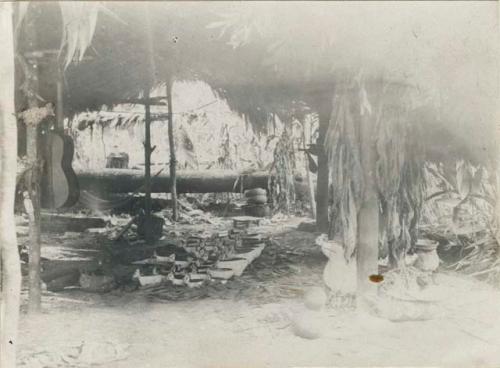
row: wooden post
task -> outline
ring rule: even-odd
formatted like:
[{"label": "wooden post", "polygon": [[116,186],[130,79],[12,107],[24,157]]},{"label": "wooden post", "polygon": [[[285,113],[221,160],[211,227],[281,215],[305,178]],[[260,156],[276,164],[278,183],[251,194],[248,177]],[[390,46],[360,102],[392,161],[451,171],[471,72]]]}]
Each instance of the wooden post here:
[{"label": "wooden post", "polygon": [[64,130],[64,76],[62,70],[58,68],[58,73],[56,85],[57,90],[56,113],[56,130],[62,133]]},{"label": "wooden post", "polygon": [[316,222],[318,230],[323,233],[327,233],[329,228],[329,170],[328,159],[324,145],[326,134],[329,125],[332,107],[332,99],[323,95],[318,102],[319,131],[318,146],[318,165],[317,186],[316,209]]},{"label": "wooden post", "polygon": [[15,115],[15,90],[14,41],[12,15],[13,3],[8,2],[0,5],[0,45],[2,45],[2,55],[0,59],[0,186],[0,335],[0,368],[14,368],[16,364],[16,351],[18,344],[17,336],[20,301],[21,273],[14,216],[14,205],[17,164],[17,127]]},{"label": "wooden post", "polygon": [[151,155],[152,151],[151,144],[151,138],[150,131],[151,117],[149,101],[150,91],[150,86],[147,86],[144,90],[144,96],[146,100],[145,105],[145,139],[144,143],[145,163],[145,180],[144,184],[145,190],[145,225],[146,241],[150,241],[152,236],[151,231]]},{"label": "wooden post", "polygon": [[[493,166],[496,172],[495,179],[496,192],[495,214],[494,218],[496,227],[495,232],[495,236],[498,243],[500,244],[500,107],[497,103],[496,115],[495,134],[496,147],[495,154],[495,162]],[[498,23],[497,35],[497,39],[499,39],[498,35],[500,34],[500,23]],[[500,17],[500,7],[497,7],[497,17]],[[496,78],[500,78],[500,73],[498,73]],[[500,79],[496,82],[500,83]]]},{"label": "wooden post", "polygon": [[[316,202],[314,190],[314,185],[310,169],[308,152],[304,151],[305,161],[305,166],[307,178],[310,197],[311,213],[312,218],[316,219]],[[302,133],[303,141],[303,149],[305,150],[307,148],[307,144],[311,142],[311,126],[309,118],[305,118],[302,123],[303,135]]]},{"label": "wooden post", "polygon": [[[42,147],[43,151],[43,156],[45,163],[45,168],[46,168],[44,177],[45,181],[44,186],[50,190],[42,191],[42,195],[44,202],[48,204],[48,208],[52,209],[56,208],[54,193],[54,180],[53,175],[54,171],[52,167],[53,163],[52,156],[52,148],[53,144],[52,135],[49,135],[47,130],[47,136],[44,142],[42,144],[46,147]],[[56,132],[64,133],[64,128],[63,83],[63,76],[61,68],[58,67],[58,72],[56,84],[56,99],[55,124],[54,128]]]},{"label": "wooden post", "polygon": [[151,156],[153,148],[151,146],[151,135],[150,131],[151,121],[151,113],[150,109],[151,103],[150,97],[150,92],[156,80],[156,67],[153,46],[153,33],[151,27],[150,4],[146,2],[146,25],[147,31],[146,35],[147,47],[147,60],[151,74],[147,83],[144,89],[145,111],[145,139],[144,143],[145,161],[145,180],[144,184],[145,192],[145,219],[144,223],[145,231],[145,240],[150,243],[153,239],[152,228],[152,222],[151,179]]},{"label": "wooden post", "polygon": [[363,198],[361,207],[358,213],[358,240],[356,256],[357,264],[357,293],[358,307],[364,308],[364,297],[374,294],[377,289],[377,284],[369,280],[369,276],[378,274],[378,249],[379,227],[379,203],[376,190],[375,177],[375,145],[373,137],[374,129],[373,119],[369,116],[360,116],[360,145],[361,163],[363,172],[364,188]]},{"label": "wooden post", "polygon": [[[29,161],[33,164],[33,168],[27,176],[27,180],[28,192],[25,196],[25,206],[29,219],[29,292],[28,313],[39,312],[41,308],[41,266],[40,262],[41,256],[41,213],[40,190],[40,167],[38,127],[39,122],[31,122],[27,127],[27,156]],[[29,88],[28,97],[28,106],[30,109],[38,107],[38,69],[37,58],[32,58],[29,68],[28,83]],[[28,16],[26,30],[30,48],[35,50],[36,44],[36,29],[34,28],[33,19]]]},{"label": "wooden post", "polygon": [[172,79],[168,77],[166,84],[166,90],[168,105],[168,137],[169,141],[170,161],[170,170],[171,186],[170,191],[172,198],[173,221],[178,221],[178,212],[177,193],[176,162],[176,157],[174,137],[173,116],[172,93]]}]

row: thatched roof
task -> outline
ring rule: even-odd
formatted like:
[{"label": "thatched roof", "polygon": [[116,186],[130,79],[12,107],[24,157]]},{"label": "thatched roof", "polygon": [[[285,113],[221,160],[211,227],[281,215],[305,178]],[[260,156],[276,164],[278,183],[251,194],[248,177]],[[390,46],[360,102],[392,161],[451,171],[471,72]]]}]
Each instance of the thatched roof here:
[{"label": "thatched roof", "polygon": [[[365,67],[365,74],[370,75],[382,68],[387,75],[428,91],[430,103],[439,106],[440,124],[480,149],[485,145],[490,151],[496,112],[497,85],[496,45],[490,31],[496,25],[491,4],[413,4],[401,3],[385,4],[382,8],[373,4],[329,3],[306,4],[296,3],[232,3],[150,2],[148,23],[145,3],[116,2],[106,4],[123,22],[100,15],[92,47],[86,54],[92,59],[69,67],[66,73],[66,115],[138,96],[148,83],[158,83],[168,78],[205,80],[227,99],[233,109],[243,114],[258,126],[272,113],[287,111],[294,102],[303,101],[314,108],[316,91],[331,90],[342,67]],[[39,48],[58,49],[60,36],[57,7],[52,3],[36,4],[39,11]],[[41,68],[41,96],[47,100],[55,101],[54,65],[46,62]],[[148,58],[148,30],[153,37],[154,73]],[[215,22],[230,24],[224,29],[213,26]],[[287,40],[281,44],[273,42],[280,39]],[[231,23],[234,14],[238,21]]]}]

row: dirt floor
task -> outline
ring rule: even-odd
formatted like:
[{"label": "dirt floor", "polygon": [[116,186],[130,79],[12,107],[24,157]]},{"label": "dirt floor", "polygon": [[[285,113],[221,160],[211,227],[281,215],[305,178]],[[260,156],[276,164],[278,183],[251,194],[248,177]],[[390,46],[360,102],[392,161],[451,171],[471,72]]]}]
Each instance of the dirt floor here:
[{"label": "dirt floor", "polygon": [[323,334],[319,339],[310,340],[295,336],[292,326],[303,311],[303,294],[309,287],[322,285],[322,274],[326,259],[314,243],[315,234],[296,230],[297,220],[274,227],[273,242],[240,278],[221,286],[174,300],[158,290],[117,291],[105,294],[89,294],[76,289],[57,293],[44,293],[42,314],[35,316],[23,315],[21,325],[19,367],[85,367],[96,366],[111,367],[273,367],[310,366],[500,366],[500,292],[484,284],[452,274],[440,273],[435,280],[448,295],[439,302],[434,318],[425,321],[393,322],[347,308],[330,308],[316,316]]}]

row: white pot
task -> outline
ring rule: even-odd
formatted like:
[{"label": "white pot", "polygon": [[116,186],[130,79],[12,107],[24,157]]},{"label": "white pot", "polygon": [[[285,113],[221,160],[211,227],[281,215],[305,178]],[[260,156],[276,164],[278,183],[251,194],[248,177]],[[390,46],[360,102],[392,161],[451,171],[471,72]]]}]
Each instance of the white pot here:
[{"label": "white pot", "polygon": [[325,267],[323,274],[323,279],[327,287],[333,292],[339,292],[345,294],[355,293],[356,291],[357,278],[356,273],[356,263],[354,258],[348,264],[344,257],[344,251],[341,243],[334,240],[328,240],[326,236],[321,236],[316,239],[316,243],[321,247],[322,251],[329,260]]},{"label": "white pot", "polygon": [[439,266],[440,260],[437,251],[438,242],[433,241],[429,240],[422,239],[417,241],[415,248],[417,256],[417,260],[416,260],[414,265],[419,269],[426,272],[431,272],[436,270]]}]

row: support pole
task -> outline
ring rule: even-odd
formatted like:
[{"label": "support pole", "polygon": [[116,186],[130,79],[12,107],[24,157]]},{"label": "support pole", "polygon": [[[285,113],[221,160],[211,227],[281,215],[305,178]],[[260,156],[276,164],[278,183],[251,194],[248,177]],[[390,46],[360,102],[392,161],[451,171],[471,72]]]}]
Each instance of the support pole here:
[{"label": "support pole", "polygon": [[[40,167],[41,169],[39,150],[38,122],[33,122],[27,124],[27,153],[28,159],[33,165],[33,169],[28,173],[27,178],[28,193],[25,197],[25,206],[29,219],[29,290],[28,313],[34,313],[39,312],[41,308],[41,265],[40,261],[41,257],[41,212],[40,189]],[[33,109],[38,108],[38,68],[37,59],[33,58],[29,67],[29,75],[25,76],[28,80],[28,108]],[[36,49],[36,32],[33,20],[28,17],[26,30],[30,49]]]},{"label": "support pole", "polygon": [[318,157],[317,193],[316,202],[316,222],[318,230],[323,233],[327,233],[329,228],[329,170],[328,159],[324,145],[327,131],[329,125],[332,108],[332,98],[321,96],[319,103],[318,115],[319,120]]},{"label": "support pole", "polygon": [[150,4],[146,2],[146,20],[147,34],[146,32],[147,49],[146,56],[151,74],[149,80],[144,89],[145,109],[145,139],[144,143],[145,161],[145,180],[144,184],[145,190],[145,217],[144,221],[145,239],[148,242],[153,241],[152,226],[152,220],[151,216],[152,212],[151,189],[151,156],[152,152],[151,141],[151,134],[150,130],[151,122],[151,113],[150,109],[151,105],[150,96],[150,92],[156,80],[156,69],[153,46],[153,33],[151,27]]},{"label": "support pole", "polygon": [[378,274],[378,249],[379,227],[379,203],[376,190],[375,173],[375,148],[373,136],[374,132],[374,125],[370,117],[365,115],[360,117],[360,147],[361,163],[363,172],[364,190],[362,204],[358,214],[358,240],[356,257],[357,265],[357,299],[359,308],[364,308],[364,297],[375,295],[378,285],[370,280],[370,276]]},{"label": "support pole", "polygon": [[12,15],[13,4],[8,2],[0,5],[0,43],[2,47],[2,55],[0,59],[0,368],[16,368],[16,350],[19,343],[17,339],[20,299],[21,273],[14,215],[14,205],[17,164],[17,127],[15,113],[14,94],[15,90],[14,41]]},{"label": "support pole", "polygon": [[308,184],[309,193],[310,197],[311,213],[312,218],[316,220],[316,201],[314,187],[313,179],[311,173],[308,154],[306,150],[307,144],[311,143],[311,126],[309,118],[305,118],[302,123],[303,135],[302,133],[303,142],[303,146],[305,158],[305,166]]},{"label": "support pole", "polygon": [[57,89],[56,114],[56,130],[60,132],[64,132],[64,76],[62,70],[58,69],[58,75],[56,85]]},{"label": "support pole", "polygon": [[148,101],[150,94],[150,88],[148,85],[144,90],[144,96],[146,100],[145,105],[145,139],[144,143],[145,163],[145,177],[144,181],[145,193],[145,226],[146,240],[150,241],[152,236],[151,231],[151,150],[152,152],[151,144],[151,140],[150,129],[151,119],[150,106]]},{"label": "support pole", "polygon": [[178,218],[177,188],[176,165],[176,157],[174,137],[173,116],[172,93],[172,79],[168,78],[166,83],[168,106],[168,134],[169,144],[170,158],[169,162],[170,170],[171,186],[170,190],[172,198],[172,202],[173,220],[177,222]]}]

